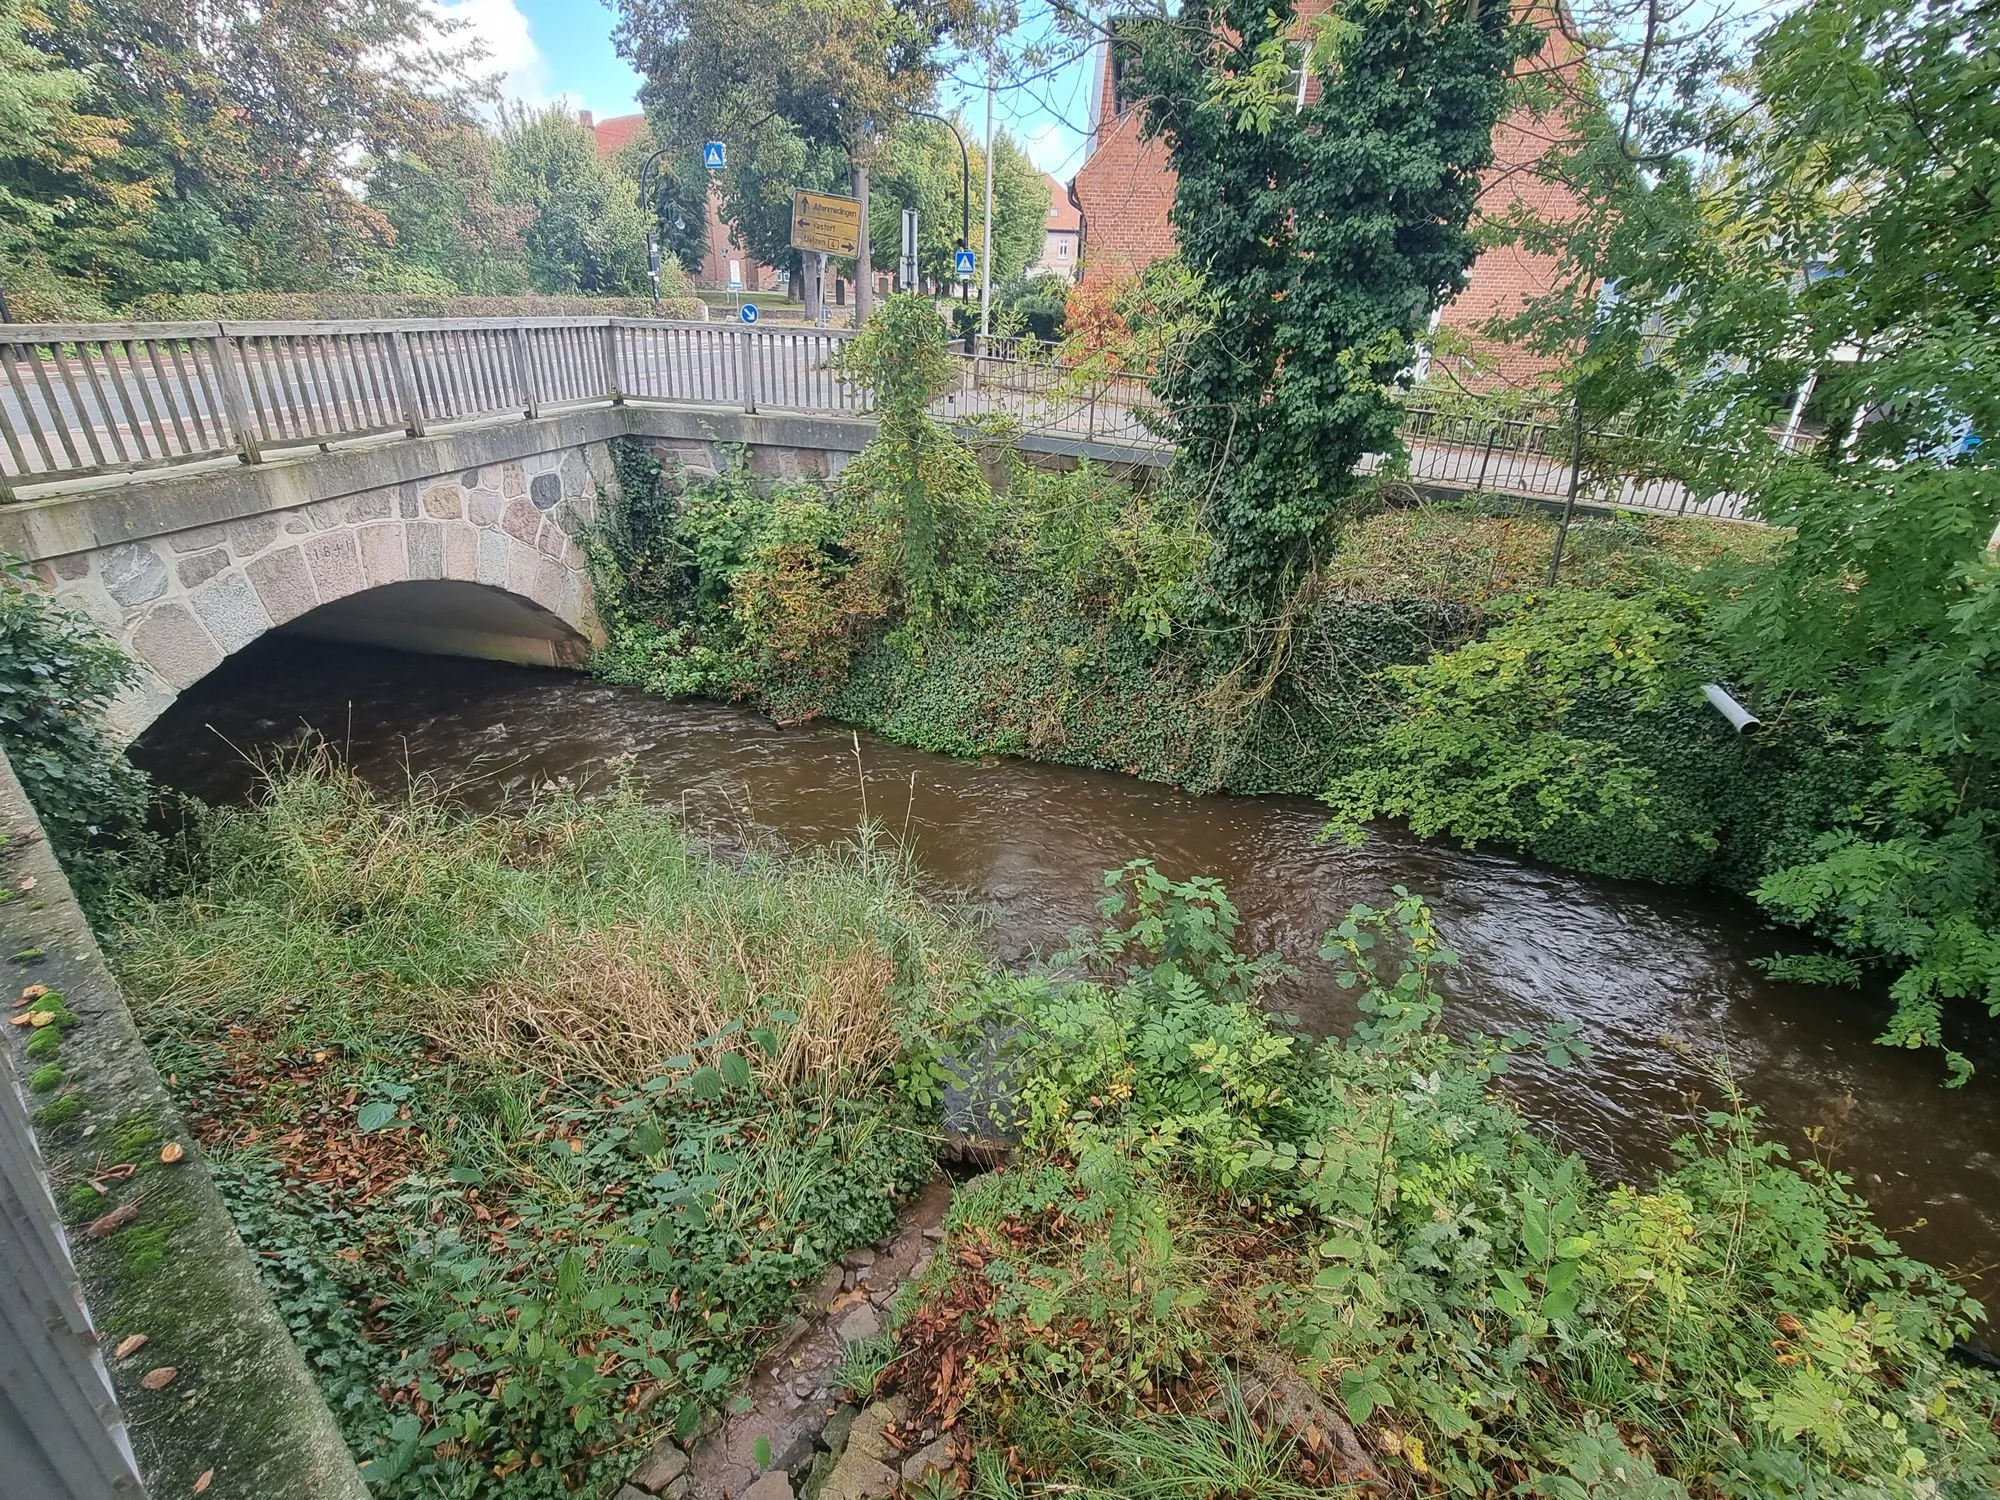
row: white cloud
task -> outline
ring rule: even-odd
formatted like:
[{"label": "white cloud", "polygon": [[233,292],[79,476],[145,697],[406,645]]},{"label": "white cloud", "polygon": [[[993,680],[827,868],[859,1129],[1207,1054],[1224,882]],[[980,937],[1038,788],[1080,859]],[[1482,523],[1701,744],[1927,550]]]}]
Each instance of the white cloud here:
[{"label": "white cloud", "polygon": [[463,23],[451,38],[458,42],[477,41],[486,55],[474,66],[477,73],[500,75],[500,89],[506,96],[539,106],[552,102],[547,62],[533,37],[528,19],[514,0],[431,0],[432,9],[442,17]]}]

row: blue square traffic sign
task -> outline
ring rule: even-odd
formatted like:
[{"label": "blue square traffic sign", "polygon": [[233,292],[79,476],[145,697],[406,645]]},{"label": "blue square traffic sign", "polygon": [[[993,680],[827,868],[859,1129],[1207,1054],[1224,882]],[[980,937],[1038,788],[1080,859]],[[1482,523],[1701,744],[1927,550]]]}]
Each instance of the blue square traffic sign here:
[{"label": "blue square traffic sign", "polygon": [[954,264],[955,277],[962,280],[968,280],[974,276],[976,269],[976,254],[967,248],[955,251]]},{"label": "blue square traffic sign", "polygon": [[704,167],[709,170],[720,170],[725,167],[726,155],[724,142],[710,141],[704,146]]}]

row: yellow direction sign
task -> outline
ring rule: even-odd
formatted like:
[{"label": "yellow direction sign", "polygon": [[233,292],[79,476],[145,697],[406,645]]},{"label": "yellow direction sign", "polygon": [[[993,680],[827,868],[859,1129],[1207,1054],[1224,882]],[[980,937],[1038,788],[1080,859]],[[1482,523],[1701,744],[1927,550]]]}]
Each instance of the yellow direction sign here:
[{"label": "yellow direction sign", "polygon": [[853,257],[858,254],[860,231],[860,204],[857,198],[798,191],[794,197],[791,226],[791,246],[797,250],[816,251],[843,257]]}]

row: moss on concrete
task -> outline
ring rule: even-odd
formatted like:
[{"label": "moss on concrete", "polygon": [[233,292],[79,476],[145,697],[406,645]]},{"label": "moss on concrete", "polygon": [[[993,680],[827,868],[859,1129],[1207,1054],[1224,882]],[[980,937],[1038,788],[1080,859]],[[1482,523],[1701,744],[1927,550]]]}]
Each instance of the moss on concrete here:
[{"label": "moss on concrete", "polygon": [[[132,1208],[130,1220],[99,1238],[74,1232],[71,1245],[95,1324],[108,1347],[130,1334],[146,1334],[146,1347],[129,1361],[110,1361],[113,1380],[148,1492],[158,1496],[187,1495],[208,1470],[207,1500],[365,1500],[366,1490],[309,1373],[259,1279],[196,1152],[169,1166],[158,1161],[158,1143],[191,1139],[165,1091],[11,768],[0,758],[0,886],[16,888],[31,874],[42,901],[0,903],[0,948],[50,988],[38,1001],[55,1014],[45,1031],[60,1038],[61,1063],[47,1065],[57,1092],[33,1116],[57,1199],[72,1222],[93,1223],[115,1209]],[[87,1184],[107,1166],[128,1162],[138,1170],[100,1195]],[[149,1370],[170,1364],[179,1372],[165,1389],[149,1392],[139,1382]],[[0,1046],[28,1047],[18,1028]]]},{"label": "moss on concrete", "polygon": [[162,1140],[160,1128],[150,1116],[140,1113],[126,1115],[117,1122],[112,1138],[115,1151],[120,1160],[128,1160]]},{"label": "moss on concrete", "polygon": [[76,1120],[83,1111],[84,1101],[78,1093],[72,1092],[62,1095],[36,1111],[32,1118],[35,1125],[42,1130],[54,1133]]}]

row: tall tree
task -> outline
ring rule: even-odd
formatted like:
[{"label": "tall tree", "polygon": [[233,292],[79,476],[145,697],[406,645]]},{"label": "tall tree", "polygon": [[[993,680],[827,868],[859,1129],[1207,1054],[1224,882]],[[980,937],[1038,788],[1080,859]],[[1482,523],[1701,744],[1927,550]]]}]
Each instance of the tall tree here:
[{"label": "tall tree", "polygon": [[553,108],[541,111],[517,110],[509,114],[503,131],[497,185],[498,201],[526,211],[522,237],[530,279],[536,290],[547,293],[638,294],[648,289],[645,222],[632,188],[597,153],[594,134],[564,110]]},{"label": "tall tree", "polygon": [[[29,29],[46,27],[46,20],[23,0],[0,0],[0,256],[17,291],[30,281],[47,282],[56,276],[46,253],[84,202],[106,198],[93,180],[98,169],[121,149],[120,122],[91,114],[83,103],[90,81],[83,71],[65,67],[27,41]],[[151,193],[141,186],[123,205],[129,214],[150,211]]]},{"label": "tall tree", "polygon": [[64,207],[65,223],[42,247],[61,269],[119,297],[157,290],[202,290],[244,285],[281,289],[318,289],[355,273],[392,237],[389,225],[348,186],[357,159],[428,154],[464,127],[476,91],[467,72],[474,56],[422,0],[268,0],[48,0],[24,15],[26,44],[88,79],[76,107],[120,122],[118,151],[92,167],[89,191]]},{"label": "tall tree", "polygon": [[531,216],[527,208],[498,201],[499,141],[470,124],[455,132],[444,133],[426,155],[400,153],[368,163],[366,175],[367,202],[384,216],[395,234],[388,258],[389,277],[408,269],[433,276],[459,293],[506,296],[527,290],[531,280],[522,238]]},{"label": "tall tree", "polygon": [[[1291,0],[1187,0],[1175,14],[1129,25],[1113,44],[1129,51],[1125,87],[1143,104],[1147,131],[1165,139],[1178,180],[1172,218],[1184,260],[1204,281],[1214,317],[1159,382],[1182,444],[1181,473],[1200,487],[1216,542],[1209,585],[1225,610],[1254,621],[1278,610],[1303,575],[1364,454],[1395,450],[1395,392],[1430,313],[1463,286],[1477,247],[1468,226],[1512,67],[1537,48],[1539,33],[1514,19],[1507,0],[1397,0],[1341,7],[1304,31]],[[1301,65],[1318,87],[1297,103]]]},{"label": "tall tree", "polygon": [[980,14],[975,0],[618,0],[617,48],[646,78],[640,94],[656,137],[678,154],[694,153],[706,139],[724,139],[733,154],[724,192],[725,212],[754,256],[774,265],[790,262],[789,205],[793,189],[844,190],[855,162],[871,160],[878,141],[917,108],[930,107],[942,67],[941,48],[948,39],[969,35]]},{"label": "tall tree", "polygon": [[[971,127],[961,120],[957,126],[969,143],[965,159],[950,131],[937,122],[919,119],[889,132],[878,153],[872,187],[871,228],[881,266],[892,269],[900,235],[900,214],[908,206],[919,213],[919,264],[922,275],[942,284],[952,279],[953,261],[969,199],[971,246],[977,250],[984,241],[983,152]],[[996,284],[1020,273],[1041,251],[1049,205],[1045,178],[1004,131],[995,138],[994,211],[994,277]]]},{"label": "tall tree", "polygon": [[[1749,578],[1724,622],[1749,687],[1774,705],[1814,701],[1835,718],[1872,727],[1896,756],[1889,775],[1807,861],[1768,880],[1760,896],[1855,952],[1900,962],[1890,1042],[1939,1043],[1946,1002],[1976,997],[2000,1015],[2000,652],[2000,314],[2000,14],[1989,0],[1806,0],[1760,30],[1741,65],[1726,71],[1695,51],[1666,81],[1673,129],[1632,135],[1612,116],[1578,158],[1589,218],[1570,238],[1574,278],[1535,313],[1548,329],[1590,339],[1571,381],[1589,410],[1649,435],[1648,456],[1703,490],[1741,493],[1790,534],[1773,565]],[[1607,279],[1609,292],[1595,296],[1588,273]]]}]

